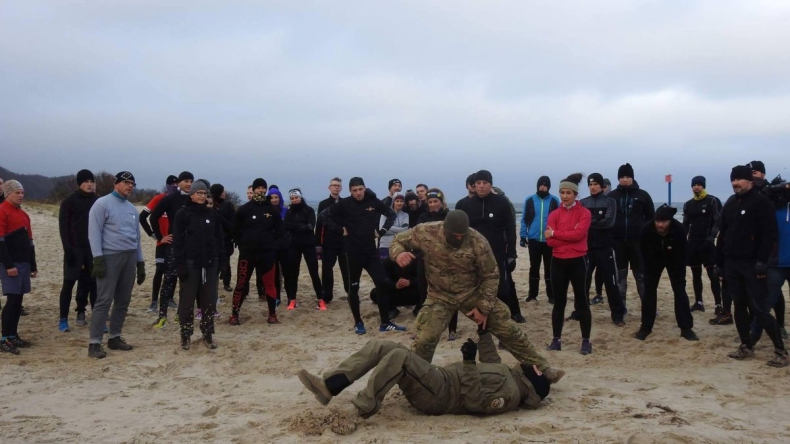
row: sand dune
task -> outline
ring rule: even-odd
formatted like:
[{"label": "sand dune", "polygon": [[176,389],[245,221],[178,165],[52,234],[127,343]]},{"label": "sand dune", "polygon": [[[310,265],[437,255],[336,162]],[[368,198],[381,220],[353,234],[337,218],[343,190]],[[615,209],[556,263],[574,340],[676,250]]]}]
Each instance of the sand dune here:
[{"label": "sand dune", "polygon": [[[352,420],[340,409],[365,382],[357,382],[325,409],[300,384],[294,372],[303,367],[316,372],[336,363],[373,337],[409,343],[410,332],[353,334],[351,314],[343,301],[335,300],[326,312],[315,311],[308,278],[300,281],[300,299],[304,304],[292,312],[280,311],[281,326],[266,325],[265,306],[254,299],[243,305],[241,327],[227,326],[229,294],[221,291],[223,316],[216,329],[217,350],[211,352],[198,343],[189,351],[181,351],[175,323],[158,332],[150,328],[155,316],[144,312],[150,301],[154,242],[145,241],[149,280],[136,288],[123,335],[136,349],[126,353],[109,351],[105,360],[87,358],[88,328],[73,326],[69,334],[57,331],[58,303],[62,265],[55,207],[31,206],[29,210],[36,239],[40,273],[24,303],[31,315],[21,319],[20,334],[36,343],[19,356],[0,355],[0,435],[4,443],[57,442],[107,442],[116,443],[215,442],[249,443],[272,442],[598,442],[656,443],[673,442],[790,442],[788,369],[772,369],[763,364],[773,353],[767,337],[757,347],[756,360],[735,363],[725,355],[737,346],[734,326],[714,327],[707,324],[712,313],[694,314],[699,341],[691,344],[678,336],[667,280],[660,289],[659,316],[653,333],[645,343],[631,339],[639,324],[639,305],[634,285],[630,283],[628,326],[619,329],[610,323],[606,306],[593,306],[593,355],[583,357],[576,351],[581,340],[576,322],[565,326],[565,351],[546,353],[552,364],[568,372],[538,411],[520,411],[492,417],[457,416],[429,417],[415,411],[396,388],[389,395],[380,414],[369,420]],[[550,309],[542,293],[538,305],[521,305],[528,322],[523,328],[541,348],[551,340]],[[441,364],[459,360],[461,341],[443,341],[434,361]],[[515,274],[521,301],[525,298],[528,261],[524,252]],[[364,297],[362,312],[368,327],[377,325],[376,308]],[[475,324],[462,318],[459,328],[460,338],[474,337]],[[415,324],[412,314],[405,312],[396,321],[411,328]],[[513,357],[503,351],[504,362],[515,363]],[[705,300],[712,308],[712,297],[706,289]],[[371,283],[364,280],[362,293],[367,293]],[[338,285],[336,299],[343,294]]]}]

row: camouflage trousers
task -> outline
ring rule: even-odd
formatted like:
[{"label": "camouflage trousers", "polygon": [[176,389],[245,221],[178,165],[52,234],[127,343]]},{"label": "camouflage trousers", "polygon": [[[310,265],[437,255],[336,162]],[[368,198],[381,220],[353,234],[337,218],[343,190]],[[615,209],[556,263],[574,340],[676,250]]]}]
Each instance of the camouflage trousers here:
[{"label": "camouflage trousers", "polygon": [[[419,356],[428,362],[431,362],[437,345],[451,318],[456,311],[460,311],[465,314],[474,309],[477,305],[461,306],[436,300],[428,297],[416,320],[417,336],[412,346],[412,350]],[[536,365],[542,371],[549,367],[547,360],[537,352],[526,335],[511,318],[511,314],[507,306],[501,301],[497,299],[493,309],[488,315],[486,327],[487,331],[500,340],[503,346],[521,363],[527,365]]]}]

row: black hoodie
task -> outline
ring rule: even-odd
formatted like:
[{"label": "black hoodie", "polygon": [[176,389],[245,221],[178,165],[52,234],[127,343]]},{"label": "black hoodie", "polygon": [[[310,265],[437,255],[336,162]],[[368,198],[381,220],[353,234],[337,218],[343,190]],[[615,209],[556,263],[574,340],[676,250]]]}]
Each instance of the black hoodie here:
[{"label": "black hoodie", "polygon": [[628,186],[619,185],[616,189],[610,192],[607,197],[614,199],[617,205],[617,215],[613,229],[612,236],[615,241],[638,241],[641,229],[646,222],[654,218],[655,214],[655,207],[651,196],[645,191],[640,189],[638,184],[635,179],[632,185]]},{"label": "black hoodie", "polygon": [[280,236],[282,224],[279,208],[271,205],[267,196],[254,196],[251,200],[241,206],[236,212],[233,230],[233,238],[241,251],[263,251],[275,249],[275,240]]},{"label": "black hoodie", "polygon": [[515,248],[516,242],[515,217],[510,201],[504,195],[496,194],[493,191],[484,198],[477,196],[471,197],[463,206],[463,211],[467,213],[470,223],[470,227],[481,233],[488,241],[498,261],[511,257],[517,257]]},{"label": "black hoodie", "polygon": [[95,193],[85,193],[78,189],[61,202],[59,213],[59,229],[61,240],[64,250],[68,250],[71,248],[90,248],[88,237],[89,211],[98,198]]},{"label": "black hoodie", "polygon": [[682,224],[676,220],[672,219],[670,225],[669,230],[666,236],[660,235],[656,230],[654,221],[652,219],[641,226],[639,241],[640,241],[641,253],[648,268],[652,265],[672,265],[685,267],[686,255],[686,231]]},{"label": "black hoodie", "polygon": [[329,207],[319,214],[319,220],[331,230],[335,230],[345,228],[348,233],[344,238],[346,253],[365,255],[376,253],[376,234],[379,230],[380,216],[386,216],[386,221],[381,229],[387,231],[394,223],[396,216],[395,212],[378,199],[373,191],[366,189],[363,199],[359,202],[351,196],[342,199],[336,204]]},{"label": "black hoodie", "polygon": [[716,245],[716,264],[723,267],[725,258],[738,259],[747,259],[767,263],[778,238],[778,227],[774,207],[769,198],[752,188],[742,195],[732,195],[723,206],[719,222],[719,233]]},{"label": "black hoodie", "polygon": [[314,246],[316,243],[314,231],[316,223],[316,218],[315,211],[302,200],[299,204],[292,204],[286,213],[284,221],[284,228],[290,239],[290,246]]},{"label": "black hoodie", "polygon": [[170,230],[173,234],[173,251],[177,263],[191,267],[202,268],[217,265],[225,259],[224,248],[224,235],[221,225],[219,214],[212,208],[195,203],[190,200],[186,205],[176,213],[175,220]]}]

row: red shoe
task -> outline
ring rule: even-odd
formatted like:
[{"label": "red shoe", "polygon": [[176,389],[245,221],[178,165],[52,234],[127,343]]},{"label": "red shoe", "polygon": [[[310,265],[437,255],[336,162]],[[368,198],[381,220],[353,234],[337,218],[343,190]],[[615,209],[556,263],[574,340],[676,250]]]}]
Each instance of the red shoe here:
[{"label": "red shoe", "polygon": [[321,311],[326,311],[327,309],[326,303],[323,300],[319,300],[316,308]]},{"label": "red shoe", "polygon": [[267,320],[268,324],[279,324],[278,318],[277,318],[276,314],[269,314]]},{"label": "red shoe", "polygon": [[240,325],[240,321],[239,320],[238,315],[231,315],[229,319],[229,324],[237,326]]},{"label": "red shoe", "polygon": [[290,300],[287,307],[287,310],[294,310],[297,306],[297,302],[294,298],[294,300]]}]

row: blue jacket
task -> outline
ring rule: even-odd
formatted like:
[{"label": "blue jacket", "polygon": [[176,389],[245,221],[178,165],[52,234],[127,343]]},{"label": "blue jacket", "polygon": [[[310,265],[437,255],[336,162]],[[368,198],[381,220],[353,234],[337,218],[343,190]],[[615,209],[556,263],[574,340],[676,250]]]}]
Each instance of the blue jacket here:
[{"label": "blue jacket", "polygon": [[541,242],[546,242],[544,234],[549,213],[559,207],[559,198],[550,194],[543,198],[535,194],[527,197],[524,203],[521,224],[520,237],[524,237],[530,240],[537,240]]},{"label": "blue jacket", "polygon": [[769,265],[783,268],[790,267],[790,204],[788,204],[784,207],[776,210],[776,218],[778,226],[779,235],[776,250],[769,260]]}]

